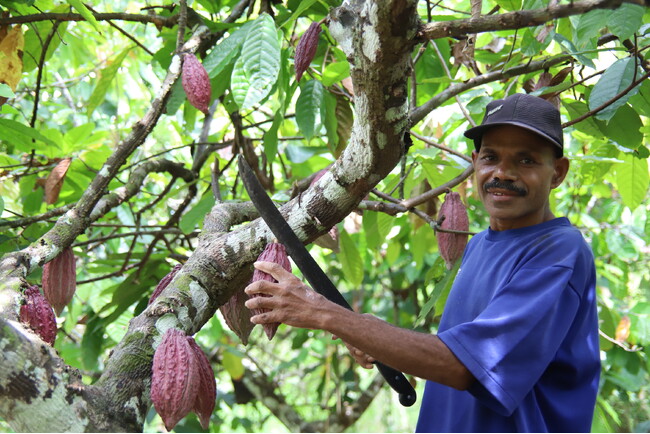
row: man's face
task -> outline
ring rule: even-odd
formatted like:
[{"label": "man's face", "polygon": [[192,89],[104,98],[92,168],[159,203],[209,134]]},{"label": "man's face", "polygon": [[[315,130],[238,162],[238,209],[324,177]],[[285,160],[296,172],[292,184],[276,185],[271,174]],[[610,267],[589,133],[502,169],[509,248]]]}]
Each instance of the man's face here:
[{"label": "man's face", "polygon": [[537,224],[555,218],[550,210],[548,197],[551,190],[561,184],[567,172],[569,164],[567,158],[555,158],[554,145],[538,135],[517,126],[505,125],[492,127],[483,134],[480,151],[472,153],[479,195],[490,217],[490,227],[494,230],[513,229]]}]

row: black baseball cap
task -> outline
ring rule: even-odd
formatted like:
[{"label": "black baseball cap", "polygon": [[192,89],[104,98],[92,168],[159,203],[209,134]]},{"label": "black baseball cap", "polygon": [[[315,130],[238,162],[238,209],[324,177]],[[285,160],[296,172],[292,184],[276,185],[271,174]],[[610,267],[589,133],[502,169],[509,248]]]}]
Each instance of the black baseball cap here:
[{"label": "black baseball cap", "polygon": [[480,148],[482,136],[489,128],[501,125],[514,125],[528,130],[546,139],[556,146],[556,156],[561,157],[563,153],[563,139],[560,112],[553,104],[539,97],[527,94],[516,93],[505,98],[492,101],[487,105],[485,115],[481,125],[469,129],[463,134],[468,138],[473,139],[477,152]]}]

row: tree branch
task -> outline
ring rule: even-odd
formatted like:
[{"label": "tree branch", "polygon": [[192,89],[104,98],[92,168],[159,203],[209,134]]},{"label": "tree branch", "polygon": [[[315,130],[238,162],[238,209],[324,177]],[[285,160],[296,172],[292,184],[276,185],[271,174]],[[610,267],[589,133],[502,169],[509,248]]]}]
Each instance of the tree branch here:
[{"label": "tree branch", "polygon": [[639,0],[583,0],[541,9],[516,11],[497,15],[488,16],[484,15],[478,18],[473,18],[436,22],[425,24],[420,31],[420,35],[425,39],[436,39],[446,37],[461,38],[471,34],[494,31],[509,30],[538,26],[555,19],[581,14],[596,9],[614,9],[625,3],[644,5],[643,1]]},{"label": "tree branch", "polygon": [[[94,16],[97,21],[107,21],[114,20],[154,24],[157,27],[174,27],[177,23],[178,19],[177,15],[167,17],[158,15],[146,14],[112,13],[93,13]],[[17,24],[23,24],[42,21],[55,21],[59,22],[72,21],[87,21],[82,15],[74,13],[40,13],[27,15],[6,17],[0,17],[0,25]]]}]

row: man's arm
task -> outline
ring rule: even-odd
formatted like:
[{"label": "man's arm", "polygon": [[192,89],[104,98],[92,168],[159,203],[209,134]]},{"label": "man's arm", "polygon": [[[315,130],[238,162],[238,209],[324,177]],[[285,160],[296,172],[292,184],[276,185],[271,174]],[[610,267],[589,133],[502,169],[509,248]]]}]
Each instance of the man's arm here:
[{"label": "man's arm", "polygon": [[279,282],[257,281],[246,288],[247,294],[262,293],[272,296],[252,298],[245,303],[248,308],[264,308],[272,310],[263,314],[252,316],[251,321],[258,324],[278,322],[297,327],[325,330],[340,338],[350,345],[378,360],[402,372],[443,384],[461,390],[467,389],[474,382],[474,377],[437,336],[413,331],[396,327],[373,316],[355,313],[328,300],[305,285],[295,276],[278,265],[270,262],[258,262],[255,267],[273,276]]}]

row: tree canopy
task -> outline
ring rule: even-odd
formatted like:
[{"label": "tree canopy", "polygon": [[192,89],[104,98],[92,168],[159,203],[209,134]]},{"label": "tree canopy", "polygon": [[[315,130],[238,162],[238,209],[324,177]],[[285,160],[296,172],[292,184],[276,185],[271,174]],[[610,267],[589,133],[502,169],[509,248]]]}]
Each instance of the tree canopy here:
[{"label": "tree canopy", "polygon": [[[459,192],[468,210],[471,234],[486,229],[488,221],[474,188],[470,155],[474,144],[463,137],[464,130],[481,122],[486,103],[516,92],[536,94],[555,104],[561,112],[570,173],[551,198],[554,214],[567,216],[589,242],[596,261],[603,370],[593,429],[597,431],[649,430],[650,314],[648,138],[650,127],[650,11],[642,0],[457,0],[441,2],[405,0],[360,1],[318,0],[202,0],[173,2],[0,0],[0,391],[2,425],[17,431],[135,431],[164,429],[150,398],[153,356],[166,330],[178,329],[193,337],[206,355],[217,379],[217,404],[209,422],[209,431],[412,431],[418,405],[404,410],[378,373],[357,367],[343,346],[325,333],[281,326],[271,342],[258,326],[249,334],[225,322],[229,314],[245,325],[248,313],[237,298],[252,276],[252,263],[274,237],[251,204],[237,172],[236,158],[245,158],[301,240],[356,311],[374,314],[402,327],[434,333],[459,263],[449,270],[440,255],[436,235],[441,230],[437,213],[447,191]],[[55,311],[56,340],[48,346],[20,318],[30,288],[43,286],[46,265],[71,249],[76,272],[63,276],[77,284],[72,300]],[[198,110],[188,99],[182,75],[187,56],[197,56],[212,87],[207,109]],[[201,431],[197,417],[192,413],[176,424],[176,431]],[[176,265],[174,278],[154,301],[149,300],[156,286]],[[296,50],[307,32],[313,52]],[[423,381],[409,378],[421,395]]]}]

